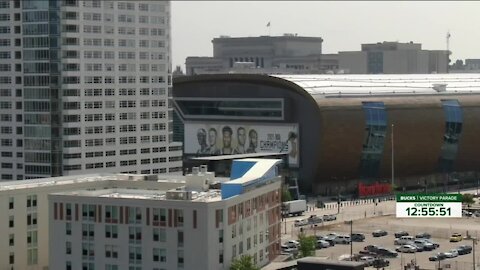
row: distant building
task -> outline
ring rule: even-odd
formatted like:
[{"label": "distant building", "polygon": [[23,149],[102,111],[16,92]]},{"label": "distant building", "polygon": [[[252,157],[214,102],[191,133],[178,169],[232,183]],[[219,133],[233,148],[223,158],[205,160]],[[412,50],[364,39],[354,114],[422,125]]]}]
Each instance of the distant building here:
[{"label": "distant building", "polygon": [[338,58],[339,60],[339,68],[347,73],[356,74],[419,74],[444,73],[448,73],[448,53],[444,50],[422,50],[421,44],[411,42],[407,43],[391,42],[378,43],[361,45],[361,51],[347,51],[339,52]]},{"label": "distant building", "polygon": [[338,69],[338,62],[337,55],[322,55],[322,45],[323,39],[319,37],[303,37],[292,34],[286,34],[282,36],[239,37],[235,38],[224,36],[212,39],[213,47],[213,57],[187,57],[186,62],[186,75],[226,73],[323,73],[329,70],[333,71]]},{"label": "distant building", "polygon": [[449,73],[480,73],[480,59],[465,59],[465,65],[463,60],[456,60],[454,64],[452,64],[449,68]]}]

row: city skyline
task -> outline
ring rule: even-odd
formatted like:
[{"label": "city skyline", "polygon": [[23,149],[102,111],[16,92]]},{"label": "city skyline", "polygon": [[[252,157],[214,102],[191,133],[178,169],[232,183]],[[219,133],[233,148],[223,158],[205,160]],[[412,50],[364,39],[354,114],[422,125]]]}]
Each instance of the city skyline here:
[{"label": "city skyline", "polygon": [[[474,29],[480,27],[480,22],[475,21],[474,11],[480,9],[480,2],[370,2],[366,1],[358,2],[341,1],[337,2],[322,1],[302,2],[282,1],[278,2],[260,1],[230,1],[226,2],[204,1],[172,1],[172,50],[174,66],[180,65],[184,70],[185,58],[189,56],[213,56],[211,39],[224,35],[234,37],[267,35],[276,36],[291,33],[301,36],[323,37],[323,52],[328,54],[340,51],[359,51],[362,43],[370,43],[388,41],[410,42],[421,43],[424,50],[447,50],[446,36],[450,33],[451,64],[458,59],[479,58],[480,54],[476,52],[475,44],[468,41],[480,38],[480,33],[475,33]],[[343,33],[337,30],[350,28]]]}]

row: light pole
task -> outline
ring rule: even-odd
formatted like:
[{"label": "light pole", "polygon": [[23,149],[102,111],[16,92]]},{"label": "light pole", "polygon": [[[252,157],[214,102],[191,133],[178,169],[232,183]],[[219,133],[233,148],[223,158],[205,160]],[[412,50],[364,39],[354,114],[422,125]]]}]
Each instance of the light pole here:
[{"label": "light pole", "polygon": [[473,261],[473,270],[477,269],[476,268],[476,263],[475,259],[476,261],[475,254],[475,246],[477,242],[477,241],[476,237],[472,237],[472,245]]},{"label": "light pole", "polygon": [[395,190],[393,190],[394,188],[394,124],[391,124],[391,184],[392,192]]},{"label": "light pole", "polygon": [[354,257],[353,256],[353,242],[352,238],[353,234],[353,220],[351,220],[350,223],[350,258]]}]

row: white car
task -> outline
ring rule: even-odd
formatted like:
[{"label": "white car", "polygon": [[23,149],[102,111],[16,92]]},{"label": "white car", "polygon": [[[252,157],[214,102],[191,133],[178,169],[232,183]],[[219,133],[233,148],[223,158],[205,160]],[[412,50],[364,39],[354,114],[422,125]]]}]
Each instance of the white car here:
[{"label": "white car", "polygon": [[317,248],[326,248],[330,247],[330,243],[324,240],[317,240]]},{"label": "white car", "polygon": [[453,249],[449,250],[450,251],[444,253],[447,258],[454,258],[459,256],[457,255],[459,255],[457,250],[456,249]]},{"label": "white car", "polygon": [[299,242],[295,240],[289,240],[285,242],[282,246],[282,248],[297,248],[299,246]]},{"label": "white car", "polygon": [[411,245],[403,245],[401,246],[396,248],[397,253],[398,252],[407,253],[415,253],[417,250],[415,246]]},{"label": "white car", "polygon": [[308,221],[307,219],[304,219],[300,220],[295,220],[294,223],[295,227],[305,226],[308,225]]},{"label": "white car", "polygon": [[334,238],[333,238],[335,243],[338,244],[350,244],[351,241],[350,236],[346,235],[339,235]]}]

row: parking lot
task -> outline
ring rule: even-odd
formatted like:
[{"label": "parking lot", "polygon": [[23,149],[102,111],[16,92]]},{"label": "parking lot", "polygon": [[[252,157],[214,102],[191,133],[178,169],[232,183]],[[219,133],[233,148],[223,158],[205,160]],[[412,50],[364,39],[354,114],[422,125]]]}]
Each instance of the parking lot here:
[{"label": "parking lot", "polygon": [[[450,243],[449,239],[452,233],[461,233],[464,237],[468,235],[475,237],[480,236],[480,218],[432,218],[404,219],[396,218],[393,214],[394,202],[385,202],[374,206],[376,210],[372,210],[372,205],[358,206],[342,209],[336,221],[319,224],[315,227],[309,226],[293,227],[293,220],[297,219],[308,218],[311,213],[306,213],[304,217],[290,218],[284,225],[287,232],[281,240],[296,239],[301,229],[309,235],[325,235],[329,233],[350,234],[350,225],[344,222],[353,219],[353,233],[364,233],[366,238],[363,242],[353,242],[353,254],[357,253],[368,245],[376,245],[395,250],[394,239],[394,233],[398,231],[407,231],[411,235],[426,232],[432,235],[432,240],[438,243],[440,247],[434,250],[414,253],[399,253],[398,258],[389,258],[390,266],[384,269],[399,269],[415,260],[420,269],[436,269],[439,265],[446,269],[464,270],[473,269],[473,253],[467,254],[437,262],[431,262],[427,259],[439,252],[446,252],[460,245],[468,245],[473,246],[472,240],[465,239],[456,243]],[[337,244],[333,247],[316,250],[316,256],[337,259],[343,255],[350,254],[350,245]],[[382,229],[388,232],[388,236],[378,237],[372,237],[372,232],[377,229]],[[329,213],[334,212],[328,210],[314,214],[320,215],[324,212]],[[364,214],[367,218],[358,217]],[[479,260],[477,254],[476,259],[477,265]],[[380,208],[382,213],[378,214]],[[377,211],[374,215],[372,211]],[[292,225],[287,225],[291,221]]]}]

